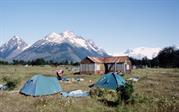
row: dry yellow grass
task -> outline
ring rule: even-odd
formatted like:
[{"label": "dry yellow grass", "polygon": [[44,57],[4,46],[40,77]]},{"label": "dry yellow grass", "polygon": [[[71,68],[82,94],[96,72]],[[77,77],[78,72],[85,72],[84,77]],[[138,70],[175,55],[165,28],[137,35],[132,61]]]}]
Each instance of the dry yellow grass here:
[{"label": "dry yellow grass", "polygon": [[[70,70],[71,66],[56,67],[44,66],[35,66],[31,67],[17,66],[10,65],[8,66],[0,66],[0,83],[3,83],[2,77],[7,75],[12,77],[19,78],[20,82],[15,90],[13,91],[0,91],[0,112],[59,112],[93,112],[97,111],[102,112],[135,112],[133,111],[140,112],[178,112],[179,110],[179,69],[139,69],[133,70],[131,74],[125,75],[125,79],[126,78],[134,76],[139,76],[141,79],[137,82],[133,84],[135,89],[134,96],[135,100],[134,104],[127,104],[129,105],[122,104],[118,106],[112,107],[108,106],[101,102],[97,101],[97,99],[88,97],[82,98],[65,98],[58,94],[54,95],[47,96],[41,97],[34,97],[26,96],[22,95],[15,91],[20,89],[27,79],[28,79],[33,75],[37,73],[48,74],[46,75],[56,76],[56,74],[52,72],[57,69],[65,69],[65,76],[70,77],[78,77],[80,76],[75,76],[71,74],[69,70]],[[91,79],[94,83],[100,75],[81,75],[80,77],[84,78],[84,81],[80,82],[76,82],[68,83],[60,82],[62,87],[64,91],[72,90],[76,89],[89,90],[88,85],[92,84],[90,81]]]}]

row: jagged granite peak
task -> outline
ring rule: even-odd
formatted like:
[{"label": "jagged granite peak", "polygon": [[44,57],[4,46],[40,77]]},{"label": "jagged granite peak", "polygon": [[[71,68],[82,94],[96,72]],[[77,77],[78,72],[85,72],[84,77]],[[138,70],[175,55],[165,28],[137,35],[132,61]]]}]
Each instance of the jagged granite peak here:
[{"label": "jagged granite peak", "polygon": [[3,45],[3,46],[8,47],[15,47],[13,46],[25,47],[29,45],[23,40],[23,39],[18,36],[13,36],[8,42]]},{"label": "jagged granite peak", "polygon": [[19,54],[28,47],[28,45],[23,39],[18,36],[13,36],[7,43],[3,44],[0,48],[0,57],[3,59],[11,59]]}]

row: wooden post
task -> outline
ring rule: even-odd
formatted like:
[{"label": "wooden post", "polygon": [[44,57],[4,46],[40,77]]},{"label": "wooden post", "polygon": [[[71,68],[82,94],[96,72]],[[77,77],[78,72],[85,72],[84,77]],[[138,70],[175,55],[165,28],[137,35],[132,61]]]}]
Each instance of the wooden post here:
[{"label": "wooden post", "polygon": [[108,64],[104,64],[105,70],[105,74],[108,73],[109,69],[108,71]]},{"label": "wooden post", "polygon": [[115,68],[114,72],[116,72],[116,63],[115,61],[115,65],[114,70]]},{"label": "wooden post", "polygon": [[124,68],[124,73],[126,73],[126,64],[125,63],[123,64]]}]

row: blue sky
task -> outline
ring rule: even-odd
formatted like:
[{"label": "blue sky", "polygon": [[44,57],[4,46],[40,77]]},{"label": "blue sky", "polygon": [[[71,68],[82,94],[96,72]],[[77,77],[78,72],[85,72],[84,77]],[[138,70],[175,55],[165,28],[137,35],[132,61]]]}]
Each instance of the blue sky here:
[{"label": "blue sky", "polygon": [[0,45],[9,40],[13,35],[17,35],[23,38],[27,43],[32,44],[36,41],[42,38],[46,35],[51,32],[62,32],[66,30],[72,31],[76,34],[92,40],[99,46],[107,51],[111,53],[119,53],[129,48],[144,47],[163,47],[173,45],[179,46],[179,0],[0,0]]}]

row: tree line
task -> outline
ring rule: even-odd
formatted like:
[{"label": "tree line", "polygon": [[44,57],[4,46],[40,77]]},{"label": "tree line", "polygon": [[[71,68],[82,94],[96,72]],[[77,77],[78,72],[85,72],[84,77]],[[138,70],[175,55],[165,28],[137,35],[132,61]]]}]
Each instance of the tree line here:
[{"label": "tree line", "polygon": [[179,66],[179,49],[175,48],[177,47],[169,46],[171,47],[166,47],[160,51],[158,55],[154,58],[153,59],[149,59],[146,57],[145,57],[141,60],[135,59],[130,57],[130,59],[132,63],[132,65],[135,65],[137,67],[146,67],[144,66],[150,67],[157,68],[155,67],[171,68],[178,68]]},{"label": "tree line", "polygon": [[0,61],[0,64],[3,65],[56,65],[54,66],[61,65],[79,65],[79,62],[74,62],[66,60],[61,62],[54,62],[53,60],[47,61],[46,61],[42,58],[38,58],[38,59],[30,61],[18,60],[14,60],[10,63],[5,61]]},{"label": "tree line", "polygon": [[[172,46],[168,46],[170,47],[166,47],[160,51],[158,55],[154,58],[153,59],[149,59],[146,57],[145,57],[141,60],[135,59],[131,57],[130,58],[130,59],[132,63],[132,65],[134,65],[139,68],[146,67],[146,66],[148,67],[155,68],[159,67],[168,68],[174,68],[179,67],[179,49],[176,48]],[[17,60],[13,60],[13,62],[9,63],[5,61],[0,61],[1,66],[2,65],[6,65],[11,64],[16,65],[20,64],[21,65],[56,65],[54,66],[61,65],[79,65],[79,62],[74,62],[66,60],[61,62],[55,62],[51,60],[50,61],[46,61],[42,58],[38,58],[38,59],[30,61]]]}]

